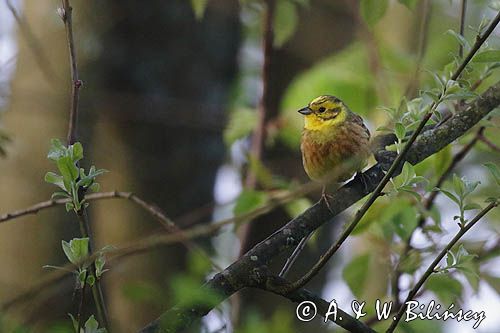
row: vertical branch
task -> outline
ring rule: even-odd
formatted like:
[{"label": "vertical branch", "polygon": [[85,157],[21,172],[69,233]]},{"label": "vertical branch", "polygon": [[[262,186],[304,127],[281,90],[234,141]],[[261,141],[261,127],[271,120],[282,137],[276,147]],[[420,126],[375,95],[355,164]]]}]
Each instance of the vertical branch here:
[{"label": "vertical branch", "polygon": [[62,11],[60,11],[60,15],[65,25],[66,36],[69,52],[70,69],[72,86],[71,87],[71,97],[70,116],[69,120],[67,142],[69,146],[76,141],[78,117],[79,93],[80,87],[82,86],[82,82],[79,78],[74,41],[72,23],[72,8],[68,0],[62,0]]},{"label": "vertical branch", "polygon": [[[77,133],[79,99],[79,92],[82,82],[79,78],[72,24],[72,10],[69,0],[62,0],[62,9],[59,9],[59,13],[63,21],[65,26],[67,42],[69,53],[70,70],[72,86],[71,93],[71,99],[70,114],[67,138],[67,144],[70,145],[76,143]],[[97,277],[95,264],[93,261],[90,268],[95,277],[95,282],[91,287],[99,321],[101,325],[109,330],[109,326],[107,316],[103,295],[99,279]],[[94,251],[93,240],[91,236],[88,218],[84,206],[76,212],[78,219],[80,228],[81,236],[89,239],[89,252],[91,255]],[[84,193],[79,188],[78,193],[78,197],[83,197]]]},{"label": "vertical branch", "polygon": [[[275,12],[275,0],[266,0],[265,4],[265,8],[263,28],[263,56],[262,79],[262,93],[259,105],[257,126],[253,134],[252,139],[250,153],[250,157],[256,160],[260,160],[262,155],[263,145],[265,138],[265,132],[266,124],[269,115],[270,95],[269,91],[271,66],[273,48],[274,32],[273,23]],[[245,185],[250,188],[254,188],[256,185],[256,174],[251,169],[247,176]]]},{"label": "vertical branch", "polygon": [[[467,0],[462,0],[461,4],[460,19],[460,25],[459,32],[461,36],[464,36],[464,32],[465,20],[467,4]],[[462,58],[463,54],[463,46],[460,42],[459,49],[459,57]]]}]

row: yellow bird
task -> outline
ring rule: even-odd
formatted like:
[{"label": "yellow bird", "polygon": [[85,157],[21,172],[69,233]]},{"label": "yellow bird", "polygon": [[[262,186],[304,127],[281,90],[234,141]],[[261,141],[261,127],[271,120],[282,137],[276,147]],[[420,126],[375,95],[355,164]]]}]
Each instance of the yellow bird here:
[{"label": "yellow bird", "polygon": [[[301,140],[301,149],[304,168],[309,178],[325,185],[330,182],[341,182],[350,178],[357,172],[361,171],[364,167],[368,158],[371,154],[370,145],[370,134],[361,117],[353,112],[338,98],[328,95],[324,95],[316,98],[298,112],[304,115],[304,127]],[[325,186],[322,193],[325,197]]]}]

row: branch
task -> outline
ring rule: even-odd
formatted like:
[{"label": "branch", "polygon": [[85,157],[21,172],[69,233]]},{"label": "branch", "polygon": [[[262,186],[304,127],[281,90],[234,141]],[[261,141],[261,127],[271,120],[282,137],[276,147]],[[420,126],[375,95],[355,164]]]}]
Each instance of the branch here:
[{"label": "branch", "polygon": [[[399,260],[395,268],[395,273],[391,283],[393,296],[397,308],[400,304],[399,299],[400,288],[399,290],[399,280],[402,273],[400,269],[401,259],[406,257],[412,248],[411,243],[415,231],[423,226],[425,222],[425,217],[421,216],[416,226],[412,231],[405,242],[403,250]],[[446,170],[440,176],[435,186],[439,188],[448,177],[456,166],[470,151],[479,139],[486,127],[480,127],[473,139],[458,152],[453,158]],[[425,200],[423,207],[428,212],[432,207],[439,192],[440,191],[432,191],[428,197]]]},{"label": "branch", "polygon": [[[68,146],[76,142],[78,118],[79,92],[82,82],[79,78],[73,34],[72,19],[72,8],[69,0],[62,0],[62,8],[59,8],[59,13],[63,21],[65,26],[69,55],[70,69],[72,85],[71,94],[71,103],[67,139]],[[92,261],[90,267],[95,277],[95,282],[91,286],[92,293],[97,312],[97,314],[100,324],[110,332],[108,318],[104,299],[101,287],[100,279],[97,277],[95,261]],[[93,239],[91,235],[89,223],[85,207],[83,207],[76,212],[78,219],[80,228],[81,236],[89,239],[89,253],[94,253]],[[80,187],[77,196],[84,196]]]},{"label": "branch", "polygon": [[405,311],[407,303],[412,300],[430,275],[435,272],[435,269],[439,263],[467,231],[471,229],[481,218],[494,208],[498,206],[499,202],[496,201],[491,203],[479,213],[476,217],[463,227],[462,226],[460,230],[455,236],[439,254],[430,265],[409,293],[405,301],[399,310],[390,326],[385,333],[390,333],[394,331]]},{"label": "branch", "polygon": [[[313,302],[317,308],[318,313],[324,318],[329,320],[335,323],[339,326],[350,332],[357,333],[374,333],[376,332],[362,322],[353,317],[341,309],[337,307],[337,315],[325,317],[325,316],[329,311],[330,303],[319,297],[306,289],[300,289],[287,294],[276,293],[276,294],[284,297],[295,303],[301,304],[301,302],[308,301]],[[286,280],[278,277],[269,277],[267,281],[269,283],[272,278],[272,285],[284,285],[288,283]],[[259,286],[260,289],[275,293],[275,289],[273,288],[268,289],[266,286]]]},{"label": "branch", "polygon": [[[259,162],[261,158],[263,146],[266,134],[266,126],[269,116],[270,95],[269,93],[273,44],[274,33],[273,30],[273,25],[275,9],[275,0],[266,0],[265,3],[264,20],[264,24],[263,28],[264,32],[262,48],[263,50],[262,82],[262,94],[258,111],[258,122],[252,137],[251,148],[251,157]],[[252,188],[256,186],[256,171],[250,169],[245,182],[247,187]]]},{"label": "branch", "polygon": [[[366,185],[359,179],[353,180],[336,191],[330,203],[332,212],[320,201],[257,245],[223,271],[212,278],[201,288],[208,288],[221,294],[221,301],[240,289],[255,284],[250,277],[251,273],[259,267],[270,263],[275,257],[297,245],[302,238],[331,219],[332,215],[336,215],[348,208],[375,189],[375,185],[384,177],[384,171],[389,163],[395,158],[389,154],[386,161],[382,161],[368,170],[363,174]],[[456,114],[440,127],[426,131],[415,141],[415,145],[408,152],[407,159],[411,164],[416,164],[439,151],[469,130],[491,111],[500,105],[500,82],[498,82],[470,104],[464,111]],[[192,321],[206,314],[211,310],[210,306],[200,304],[193,308],[173,307],[139,332],[175,332],[190,325]],[[183,319],[179,322],[173,323],[167,327],[159,327],[164,318],[178,317]]]},{"label": "branch", "polygon": [[[110,191],[112,192],[102,192],[85,195],[85,200],[92,201],[107,199],[126,199],[132,202],[147,212],[160,222],[165,229],[170,232],[179,234],[180,240],[187,248],[200,254],[209,260],[214,268],[220,271],[222,270],[199,246],[189,241],[189,238],[183,236],[183,231],[159,208],[155,204],[147,202],[131,192]],[[65,204],[71,201],[71,199],[60,199],[56,200],[48,200],[23,209],[1,215],[0,216],[0,223],[30,214],[36,214],[41,210]]]},{"label": "branch", "polygon": [[[461,4],[460,17],[460,27],[459,34],[462,36],[464,36],[464,31],[466,12],[467,4],[467,0],[462,0]],[[459,47],[459,57],[461,58],[463,55],[463,46],[460,42]]]},{"label": "branch", "polygon": [[78,116],[79,96],[79,92],[82,82],[79,78],[73,34],[72,19],[72,8],[68,0],[62,0],[62,7],[59,12],[62,19],[65,25],[66,35],[69,52],[70,70],[72,84],[71,89],[71,98],[70,115],[68,129],[67,144],[70,145],[76,142],[77,128]]}]

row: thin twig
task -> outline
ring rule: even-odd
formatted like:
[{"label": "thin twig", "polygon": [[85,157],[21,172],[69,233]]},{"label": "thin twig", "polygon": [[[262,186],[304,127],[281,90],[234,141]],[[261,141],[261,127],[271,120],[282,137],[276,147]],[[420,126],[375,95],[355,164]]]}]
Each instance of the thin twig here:
[{"label": "thin twig", "polygon": [[[464,36],[464,30],[466,14],[467,2],[467,0],[462,0],[460,14],[460,28],[459,32],[461,36]],[[463,54],[463,46],[460,42],[459,45],[459,58],[462,58]]]},{"label": "thin twig", "polygon": [[[85,292],[87,284],[85,283],[81,289],[80,290],[80,301],[78,306],[77,315],[77,323],[78,331],[79,333],[82,327],[82,322],[81,320],[83,311],[83,307],[85,300]],[[87,277],[87,272],[85,272],[85,276],[84,281],[86,281]]]},{"label": "thin twig", "polygon": [[285,263],[285,264],[280,272],[278,276],[282,278],[285,278],[287,274],[304,248],[307,243],[308,240],[310,239],[314,232],[311,232],[310,234],[305,237],[302,238],[302,239],[292,253]]},{"label": "thin twig", "polygon": [[484,133],[481,133],[479,137],[479,140],[487,145],[488,147],[497,152],[500,152],[500,147],[491,141],[486,137],[485,137]]},{"label": "thin twig", "polygon": [[70,116],[69,120],[67,141],[68,145],[74,144],[76,140],[78,118],[79,96],[79,92],[82,82],[79,78],[73,32],[72,21],[72,8],[68,0],[62,0],[62,6],[61,17],[65,25],[66,35],[69,52],[70,69],[71,79],[71,97]]},{"label": "thin twig", "polygon": [[[375,333],[375,331],[359,320],[353,317],[339,307],[336,308],[336,315],[329,314],[330,306],[333,303],[328,302],[304,288],[287,294],[277,293],[275,288],[267,289],[266,285],[259,286],[259,288],[263,290],[272,292],[286,298],[295,303],[300,304],[305,301],[312,302],[317,309],[317,314],[321,315],[322,317],[331,321],[335,323],[349,332],[356,333]],[[271,277],[273,285],[286,284],[287,281],[279,277]],[[304,310],[304,308],[296,308],[300,309]]]},{"label": "thin twig", "polygon": [[439,263],[460,239],[465,233],[469,230],[485,215],[494,208],[498,206],[498,201],[491,202],[491,203],[479,213],[478,213],[474,219],[469,222],[463,227],[461,227],[458,233],[454,237],[447,245],[438,255],[426,270],[422,276],[411,290],[402,306],[401,306],[389,328],[387,329],[386,333],[390,333],[394,331],[404,313],[407,303],[412,300],[430,275],[435,272],[435,269]]},{"label": "thin twig", "polygon": [[[72,8],[69,0],[62,0],[62,9],[59,11],[65,26],[69,54],[70,70],[72,84],[71,93],[71,103],[67,139],[67,144],[71,145],[75,143],[77,139],[78,112],[79,102],[79,92],[82,82],[79,78],[73,32],[72,19]],[[91,271],[95,277],[95,281],[91,286],[92,293],[97,312],[98,319],[102,327],[106,328],[109,333],[110,329],[105,303],[101,287],[101,282],[97,275],[95,261],[93,260],[90,265]],[[89,253],[94,254],[93,238],[91,235],[89,223],[84,205],[80,210],[76,211],[80,227],[81,237],[89,239]],[[79,189],[77,196],[82,195]]]},{"label": "thin twig", "polygon": [[[112,191],[110,192],[103,192],[88,194],[84,197],[86,201],[94,201],[106,199],[127,199],[146,211],[156,219],[168,232],[178,232],[182,235],[181,229],[157,206],[155,204],[149,203],[131,192]],[[1,215],[0,216],[0,223],[31,214],[35,214],[42,210],[60,205],[64,205],[72,199],[58,199],[56,200],[48,200],[23,209]],[[197,245],[185,239],[181,239],[181,241],[187,248],[200,254],[208,260],[210,261],[214,269],[221,271],[223,268],[216,264],[204,250]]]},{"label": "thin twig", "polygon": [[[288,291],[295,290],[302,287],[306,284],[326,265],[328,261],[339,248],[352,232],[365,214],[371,206],[380,195],[386,185],[399,168],[401,164],[404,160],[411,147],[440,103],[442,95],[437,102],[433,102],[431,106],[408,141],[403,148],[401,152],[394,161],[388,171],[372,193],[368,199],[356,213],[353,221],[341,235],[339,239],[335,242],[306,274],[298,280],[285,287]],[[483,35],[478,37],[474,45],[466,57],[451,77],[451,80],[456,80],[481,46],[494,29],[500,20],[500,10],[497,15]]]},{"label": "thin twig", "polygon": [[[402,258],[406,258],[412,248],[411,244],[414,233],[419,228],[423,227],[425,221],[425,217],[421,216],[416,226],[412,231],[405,242],[403,250],[395,269],[394,275],[391,282],[393,299],[394,299],[396,308],[400,307],[399,295],[400,293],[399,282],[402,272],[400,268],[401,260]],[[478,140],[485,128],[481,127],[471,141],[462,148],[452,159],[452,160],[446,169],[441,175],[435,185],[435,187],[440,187],[449,176],[453,170],[471,150]],[[423,207],[428,212],[433,206],[439,191],[432,191],[426,199],[425,199]]]}]

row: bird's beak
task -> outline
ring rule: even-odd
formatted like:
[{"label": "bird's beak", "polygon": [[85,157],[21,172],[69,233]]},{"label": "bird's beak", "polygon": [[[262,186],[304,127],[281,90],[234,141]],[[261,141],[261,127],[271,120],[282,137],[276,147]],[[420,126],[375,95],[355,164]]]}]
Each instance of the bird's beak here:
[{"label": "bird's beak", "polygon": [[309,115],[313,112],[312,111],[309,107],[305,107],[297,111],[300,113],[304,115]]}]

